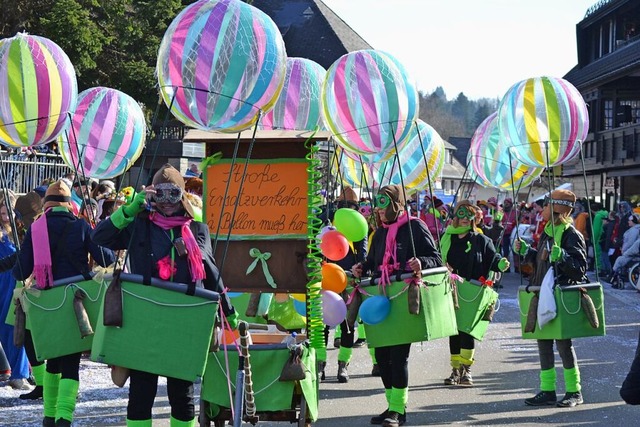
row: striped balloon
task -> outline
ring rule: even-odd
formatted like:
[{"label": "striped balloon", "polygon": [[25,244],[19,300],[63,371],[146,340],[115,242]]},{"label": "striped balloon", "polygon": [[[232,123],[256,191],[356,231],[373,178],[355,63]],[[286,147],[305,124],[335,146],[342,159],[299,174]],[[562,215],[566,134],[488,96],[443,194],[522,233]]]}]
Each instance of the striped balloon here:
[{"label": "striped balloon", "polygon": [[589,122],[587,107],[579,91],[566,80],[552,77],[540,77],[524,80],[512,86],[501,101],[498,111],[498,127],[508,146],[513,147],[513,153],[524,164],[536,167],[549,167],[562,164],[579,154],[582,143],[588,134]]},{"label": "striped balloon", "polygon": [[480,179],[480,183],[485,186],[489,186],[508,191],[521,188],[527,187],[543,173],[544,169],[524,165],[512,153],[517,149],[507,146],[505,140],[501,137],[498,127],[498,119],[497,112],[494,112],[483,121],[476,130],[471,140],[470,149],[467,156],[467,162]]},{"label": "striped balloon", "polygon": [[19,33],[16,36],[0,40],[0,144],[15,147],[26,147],[44,144],[53,141],[64,129],[68,122],[67,115],[75,109],[77,98],[77,84],[75,71],[68,57],[59,46],[47,38]]},{"label": "striped balloon", "polygon": [[403,66],[389,54],[374,50],[361,50],[344,55],[334,62],[328,71],[322,90],[322,99],[325,119],[327,126],[335,135],[339,144],[349,151],[360,154],[374,154],[381,155],[383,161],[394,155],[394,143],[398,143],[398,150],[405,143],[413,122],[418,116],[419,107],[417,87],[409,78]]},{"label": "striped balloon", "polygon": [[372,188],[377,188],[381,186],[377,180],[379,175],[378,166],[367,161],[366,157],[350,155],[344,149],[339,147],[336,151],[336,157],[338,160],[332,163],[333,176],[338,177],[344,185],[348,185],[353,187]]},{"label": "striped balloon", "polygon": [[324,128],[324,121],[322,115],[321,100],[320,95],[323,82],[327,71],[316,62],[303,58],[288,58],[286,64],[286,74],[283,88],[275,105],[261,120],[261,128],[266,129],[311,130],[318,128]]},{"label": "striped balloon", "polygon": [[421,120],[417,120],[412,129],[407,143],[398,155],[400,168],[397,161],[387,169],[380,181],[386,184],[403,184],[407,190],[421,189],[428,188],[430,182],[434,185],[436,180],[440,179],[444,167],[445,157],[445,142],[433,127]]},{"label": "striped balloon", "polygon": [[72,126],[66,134],[69,137],[60,141],[60,151],[66,164],[88,177],[101,179],[112,178],[122,174],[131,167],[141,154],[144,147],[146,136],[146,124],[143,112],[139,104],[129,95],[114,89],[102,87],[94,87],[81,92],[78,97],[78,106],[72,118]]},{"label": "striped balloon", "polygon": [[283,39],[275,23],[262,11],[239,0],[200,0],[188,6],[175,18],[165,33],[159,49],[157,63],[157,75],[162,97],[174,116],[186,125],[205,130],[217,130],[225,132],[235,132],[249,128],[257,122],[260,110],[266,112],[273,107],[282,88],[286,70],[286,53]]}]

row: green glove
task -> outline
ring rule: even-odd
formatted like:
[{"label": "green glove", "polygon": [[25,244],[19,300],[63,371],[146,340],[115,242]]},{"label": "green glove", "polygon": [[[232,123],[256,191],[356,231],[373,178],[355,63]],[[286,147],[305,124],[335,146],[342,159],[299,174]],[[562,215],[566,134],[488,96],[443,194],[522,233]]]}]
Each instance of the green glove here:
[{"label": "green glove", "polygon": [[550,261],[552,262],[556,262],[562,260],[564,257],[564,252],[559,246],[554,244],[550,253]]},{"label": "green glove", "polygon": [[134,196],[130,204],[124,206],[122,209],[125,215],[129,217],[135,217],[139,213],[145,210],[146,198],[146,191],[141,191]]},{"label": "green glove", "polygon": [[520,244],[520,248],[519,251],[515,251],[515,248],[514,250],[518,255],[525,256],[527,253],[529,249],[529,245],[524,241],[525,240],[519,239]]},{"label": "green glove", "polygon": [[232,315],[228,315],[227,318],[228,323],[232,330],[236,330],[238,328],[238,324],[240,320],[239,318],[239,314],[236,312],[235,311]]},{"label": "green glove", "polygon": [[504,272],[508,270],[510,266],[510,261],[509,263],[508,259],[503,257],[503,258],[500,259],[498,263],[498,269],[502,272]]}]

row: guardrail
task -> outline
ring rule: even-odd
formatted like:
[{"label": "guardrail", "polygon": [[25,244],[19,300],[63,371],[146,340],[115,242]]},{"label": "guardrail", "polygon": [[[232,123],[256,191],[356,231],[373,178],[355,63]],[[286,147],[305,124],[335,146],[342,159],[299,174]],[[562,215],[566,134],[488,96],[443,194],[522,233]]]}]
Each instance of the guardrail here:
[{"label": "guardrail", "polygon": [[49,179],[58,179],[72,171],[63,161],[61,155],[51,154],[43,154],[35,152],[28,153],[22,152],[15,153],[8,151],[0,151],[0,157],[2,172],[0,185],[9,189],[20,195],[28,192],[41,185],[42,181]]}]

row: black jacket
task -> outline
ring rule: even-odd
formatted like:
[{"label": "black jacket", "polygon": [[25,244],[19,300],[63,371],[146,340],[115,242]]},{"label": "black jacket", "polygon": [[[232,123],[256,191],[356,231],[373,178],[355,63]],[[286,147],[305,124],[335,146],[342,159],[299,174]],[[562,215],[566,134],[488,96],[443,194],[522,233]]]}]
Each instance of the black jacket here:
[{"label": "black jacket", "polygon": [[[170,255],[174,239],[181,236],[181,227],[176,227],[171,230],[164,230],[151,222],[147,213],[142,213],[130,224],[122,230],[117,229],[109,219],[101,221],[94,230],[92,237],[95,242],[115,250],[127,249],[133,233],[135,235],[128,254],[130,270],[133,274],[139,274],[145,277],[159,278],[157,264],[160,259]],[[192,220],[190,228],[201,250],[206,276],[204,283],[204,288],[220,293],[220,302],[226,315],[234,314],[234,310],[229,299],[224,292],[224,285],[218,269],[214,259],[208,226]],[[176,255],[175,260],[176,272],[172,281],[187,284],[192,283],[186,255],[181,257]],[[173,230],[173,239],[170,237]]]},{"label": "black jacket", "polygon": [[[91,239],[91,228],[87,222],[76,217],[68,211],[57,211],[51,210],[46,213],[49,240],[52,262],[53,279],[57,280],[89,273],[88,254],[90,254],[98,264],[104,267],[111,265],[116,261],[113,251],[101,247]],[[12,270],[13,276],[18,280],[24,280],[32,274],[34,266],[33,251],[33,245],[39,245],[38,241],[33,242],[32,227],[30,227],[25,236],[17,261]]]},{"label": "black jacket", "polygon": [[[581,233],[577,231],[572,224],[562,235],[560,247],[564,252],[562,259],[555,263],[555,267],[556,283],[562,286],[582,283],[586,282],[587,254],[585,242]],[[543,232],[538,243],[538,249],[530,248],[525,257],[525,262],[532,262],[534,266],[534,272],[531,278],[530,284],[534,286],[540,286],[545,275],[551,265],[548,254],[551,250],[552,244],[550,236]]]},{"label": "black jacket", "polygon": [[[477,232],[469,232],[466,236],[461,239],[456,235],[451,235],[451,246],[447,255],[447,263],[452,267],[453,272],[466,279],[472,279],[477,280],[481,277],[487,278],[490,271],[499,271],[498,264],[501,258],[500,253],[496,252],[495,246],[489,237]],[[471,242],[471,249],[466,253],[467,242]]]},{"label": "black jacket", "polygon": [[[436,246],[433,238],[425,223],[419,219],[414,218],[410,221],[414,245],[411,242],[411,234],[409,230],[409,224],[404,224],[399,227],[396,237],[397,257],[400,268],[391,274],[394,274],[407,272],[406,267],[406,262],[414,256],[413,248],[415,245],[415,255],[420,261],[423,269],[433,268],[443,266],[442,258]],[[372,239],[372,243],[366,259],[363,265],[363,274],[370,273],[372,277],[380,277],[381,274],[378,268],[382,263],[385,251],[388,229],[380,226],[375,232]]]}]

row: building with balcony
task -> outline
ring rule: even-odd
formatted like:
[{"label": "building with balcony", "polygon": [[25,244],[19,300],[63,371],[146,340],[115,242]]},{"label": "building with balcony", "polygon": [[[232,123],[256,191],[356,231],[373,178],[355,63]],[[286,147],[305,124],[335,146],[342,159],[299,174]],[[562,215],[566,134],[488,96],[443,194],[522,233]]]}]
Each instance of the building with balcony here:
[{"label": "building with balcony", "polygon": [[582,163],[579,158],[564,166],[563,173],[565,180],[572,183],[574,189],[579,196],[589,195],[609,208],[613,208],[618,200],[627,200],[636,203],[640,201],[640,101],[640,0],[601,0],[588,9],[583,20],[576,25],[578,64],[563,77],[570,82],[579,90],[588,106],[590,124],[589,135],[583,144],[584,168],[587,183],[585,192]]}]

